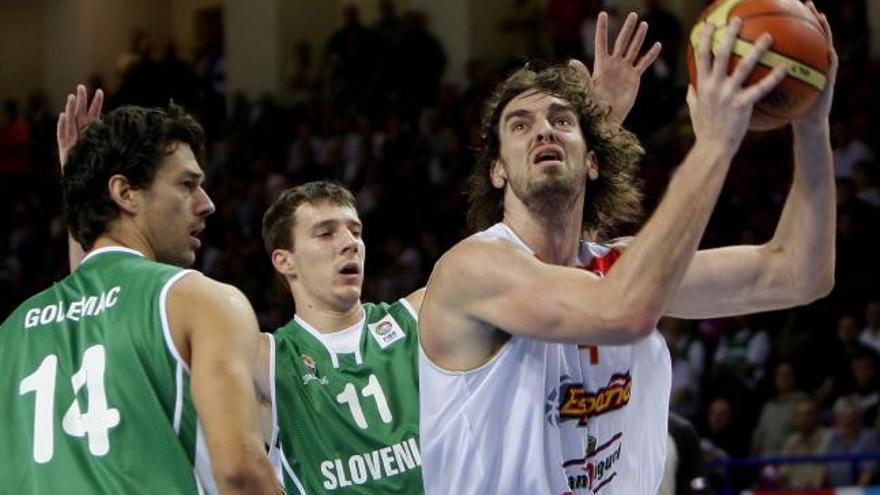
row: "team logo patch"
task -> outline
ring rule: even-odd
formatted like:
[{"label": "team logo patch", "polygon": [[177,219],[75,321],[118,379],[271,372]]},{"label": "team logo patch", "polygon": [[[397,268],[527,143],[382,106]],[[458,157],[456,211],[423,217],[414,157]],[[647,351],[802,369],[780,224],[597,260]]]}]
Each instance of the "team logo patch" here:
[{"label": "team logo patch", "polygon": [[301,356],[303,364],[306,369],[306,374],[302,376],[303,384],[308,385],[311,381],[316,381],[322,385],[327,385],[328,381],[327,377],[319,377],[318,374],[317,365],[314,359],[309,354],[302,354]]},{"label": "team logo patch", "polygon": [[559,411],[559,417],[561,421],[575,419],[579,420],[579,426],[585,426],[589,419],[624,407],[629,403],[631,392],[631,377],[629,372],[623,374],[614,374],[610,379],[608,385],[595,392],[589,392],[579,383],[560,386]]},{"label": "team logo patch", "polygon": [[405,337],[405,333],[402,329],[396,322],[391,315],[387,315],[377,322],[372,324],[368,324],[368,328],[370,333],[379,346],[384,349],[395,342]]}]

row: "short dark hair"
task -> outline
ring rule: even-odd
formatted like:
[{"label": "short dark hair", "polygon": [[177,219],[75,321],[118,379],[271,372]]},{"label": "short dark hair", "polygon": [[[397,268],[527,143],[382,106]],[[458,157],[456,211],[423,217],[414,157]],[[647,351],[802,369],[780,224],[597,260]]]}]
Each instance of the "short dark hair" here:
[{"label": "short dark hair", "polygon": [[637,138],[631,133],[608,121],[609,108],[592,97],[587,83],[575,69],[565,64],[535,70],[528,64],[515,72],[498,86],[484,107],[481,123],[480,142],[477,146],[477,161],[468,181],[468,225],[475,230],[482,230],[501,220],[503,216],[503,189],[494,188],[489,176],[492,165],[500,156],[499,122],[504,109],[511,100],[525,92],[546,93],[563,99],[571,104],[578,117],[580,127],[589,150],[595,153],[599,169],[599,179],[587,181],[582,231],[594,238],[605,235],[613,228],[637,221],[642,214],[640,184],[636,177],[636,171],[644,152]]},{"label": "short dark hair", "polygon": [[301,204],[309,204],[313,205],[324,203],[355,208],[355,199],[352,193],[342,185],[328,181],[312,181],[283,191],[267,210],[263,216],[262,223],[262,235],[267,253],[271,256],[274,249],[283,249],[290,250],[293,245],[293,229],[295,225],[294,213]]},{"label": "short dark hair", "polygon": [[182,143],[190,146],[200,164],[204,151],[204,134],[200,125],[180,107],[170,103],[166,110],[129,106],[123,106],[106,114],[103,118],[92,123],[85,129],[70,152],[61,180],[65,218],[72,235],[86,250],[91,249],[97,238],[105,232],[109,223],[118,217],[119,211],[109,192],[107,185],[111,176],[119,174],[125,176],[134,189],[149,188],[162,161],[173,149],[168,148],[175,143]]}]

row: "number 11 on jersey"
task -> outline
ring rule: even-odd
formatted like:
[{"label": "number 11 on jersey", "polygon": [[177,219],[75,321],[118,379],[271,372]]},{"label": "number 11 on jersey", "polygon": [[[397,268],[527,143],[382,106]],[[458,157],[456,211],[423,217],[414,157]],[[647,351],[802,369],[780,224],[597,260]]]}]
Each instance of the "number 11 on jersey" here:
[{"label": "number 11 on jersey", "polygon": [[[361,390],[361,394],[364,398],[373,397],[382,422],[386,424],[391,423],[393,416],[388,406],[386,398],[382,388],[376,376],[371,374],[365,387]],[[359,428],[364,429],[368,429],[368,424],[355,387],[352,383],[347,383],[342,392],[336,396],[336,400],[341,404],[347,404],[354,419]]]}]

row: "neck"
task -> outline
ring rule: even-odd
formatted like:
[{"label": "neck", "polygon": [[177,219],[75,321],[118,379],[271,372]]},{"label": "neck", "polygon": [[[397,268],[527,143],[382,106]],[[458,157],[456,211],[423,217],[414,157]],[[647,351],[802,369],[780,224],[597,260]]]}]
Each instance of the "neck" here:
[{"label": "neck", "polygon": [[[311,302],[300,303],[296,304],[297,308],[296,314],[302,319],[307,322],[319,332],[323,334],[334,333],[348,328],[358,323],[363,316],[364,312],[361,302],[358,300],[356,303],[344,308],[336,308]],[[294,301],[299,300],[294,297]]]},{"label": "neck", "polygon": [[529,246],[542,261],[558,265],[572,265],[577,256],[582,233],[583,203],[584,199],[582,194],[575,199],[570,207],[546,215],[533,212],[509,190],[505,197],[503,222],[515,232],[517,236]]},{"label": "neck", "polygon": [[146,240],[142,236],[123,231],[119,229],[108,229],[108,231],[100,235],[95,241],[92,247],[87,253],[91,252],[98,249],[108,247],[124,247],[138,251],[143,254],[145,258],[155,261],[156,257],[154,251]]}]

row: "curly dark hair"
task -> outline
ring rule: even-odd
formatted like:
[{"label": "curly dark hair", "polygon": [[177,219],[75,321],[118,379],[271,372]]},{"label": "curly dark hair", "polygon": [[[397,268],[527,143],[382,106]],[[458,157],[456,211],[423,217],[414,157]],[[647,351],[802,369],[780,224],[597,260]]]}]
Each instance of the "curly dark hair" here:
[{"label": "curly dark hair", "polygon": [[167,109],[153,109],[131,106],[123,106],[106,114],[103,118],[90,124],[80,136],[70,152],[61,181],[65,219],[72,235],[86,250],[91,249],[97,238],[105,232],[109,223],[118,217],[119,209],[111,197],[107,185],[110,177],[117,174],[125,176],[134,189],[148,189],[164,158],[175,150],[170,146],[176,143],[189,144],[200,164],[204,153],[204,133],[201,126],[179,106],[170,103]]},{"label": "curly dark hair", "polygon": [[588,84],[576,70],[565,64],[536,69],[528,64],[515,72],[499,85],[486,103],[482,114],[480,140],[477,146],[477,159],[467,184],[469,228],[480,231],[503,219],[504,190],[493,187],[490,181],[490,173],[493,163],[500,158],[499,122],[504,109],[511,100],[525,92],[546,93],[563,99],[571,104],[578,117],[580,127],[589,150],[595,153],[599,169],[599,179],[587,181],[582,226],[583,233],[587,238],[599,239],[621,226],[634,223],[641,217],[641,185],[635,175],[644,152],[637,138],[631,133],[608,121],[609,108],[592,97]]},{"label": "curly dark hair", "polygon": [[265,248],[270,256],[275,249],[283,249],[290,250],[293,245],[293,229],[295,225],[294,213],[301,204],[316,204],[321,203],[356,208],[355,198],[347,188],[334,182],[326,181],[312,181],[284,190],[265,212],[262,221],[262,234]]}]

